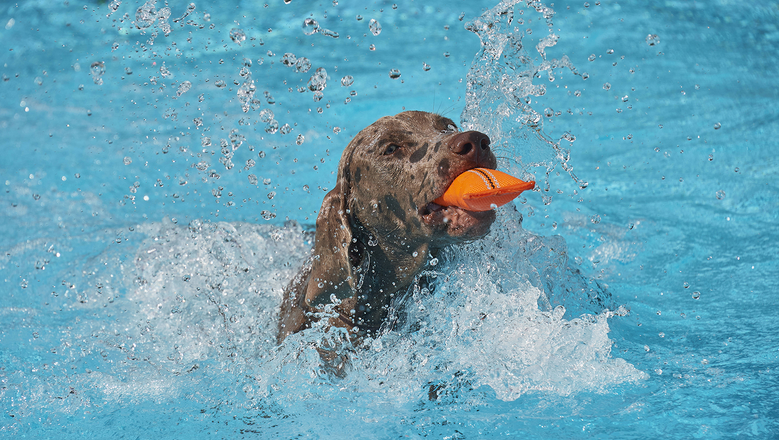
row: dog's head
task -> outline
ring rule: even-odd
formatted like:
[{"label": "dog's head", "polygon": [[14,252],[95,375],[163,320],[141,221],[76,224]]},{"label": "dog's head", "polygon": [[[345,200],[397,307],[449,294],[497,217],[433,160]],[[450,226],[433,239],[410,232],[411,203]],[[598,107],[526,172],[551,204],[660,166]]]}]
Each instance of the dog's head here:
[{"label": "dog's head", "polygon": [[334,294],[341,299],[351,297],[367,274],[360,271],[369,255],[384,259],[387,264],[394,266],[385,287],[379,282],[380,289],[406,286],[425,263],[430,250],[454,243],[477,239],[486,234],[495,218],[494,211],[474,212],[455,207],[442,207],[432,202],[444,193],[454,179],[463,172],[476,167],[495,168],[496,159],[489,146],[490,138],[479,132],[461,132],[450,119],[432,113],[408,111],[394,116],[382,118],[360,132],[347,146],[340,161],[336,186],[325,198],[317,220],[315,252],[310,282],[306,294],[306,302],[311,305],[329,302],[329,295],[320,295],[325,292]]}]

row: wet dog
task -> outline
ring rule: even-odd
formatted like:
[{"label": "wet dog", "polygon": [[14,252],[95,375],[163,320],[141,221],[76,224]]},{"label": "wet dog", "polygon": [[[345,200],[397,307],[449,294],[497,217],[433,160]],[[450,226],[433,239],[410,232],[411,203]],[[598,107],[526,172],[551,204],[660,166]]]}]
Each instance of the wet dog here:
[{"label": "wet dog", "polygon": [[405,293],[415,277],[437,251],[446,246],[480,238],[487,234],[495,218],[494,211],[474,212],[455,207],[443,207],[433,203],[461,173],[476,167],[495,168],[496,159],[490,148],[488,135],[475,131],[461,132],[450,119],[428,112],[409,111],[382,118],[360,132],[346,147],[339,163],[336,186],[325,197],[316,222],[316,231],[313,255],[285,290],[280,313],[278,341],[282,342],[288,335],[308,328],[324,306],[336,300],[333,316],[328,318],[330,326],[343,327],[358,337],[377,333],[387,316],[390,304],[394,297]]}]

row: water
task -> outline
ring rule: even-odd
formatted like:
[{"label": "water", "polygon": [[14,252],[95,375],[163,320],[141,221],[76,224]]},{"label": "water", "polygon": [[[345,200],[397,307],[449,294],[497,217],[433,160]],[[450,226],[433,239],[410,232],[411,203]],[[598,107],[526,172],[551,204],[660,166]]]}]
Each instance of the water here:
[{"label": "water", "polygon": [[[778,336],[774,330],[779,274],[776,225],[779,212],[776,87],[779,4],[716,2],[572,2],[501,4],[495,2],[383,3],[243,2],[234,7],[215,2],[52,2],[40,0],[5,4],[0,12],[3,46],[0,122],[4,135],[0,157],[0,397],[2,438],[52,438],[267,438],[347,436],[361,438],[606,438],[772,438],[779,434]],[[275,346],[275,321],[282,290],[309,252],[313,222],[346,142],[373,119],[407,109],[437,111],[489,134],[503,169],[521,178],[533,176],[540,186],[501,211],[487,239],[440,254],[423,274],[436,286],[432,293],[416,286],[397,307],[395,330],[356,348],[341,335],[314,328]],[[347,374],[340,378],[321,363],[317,345],[345,353]]]}]

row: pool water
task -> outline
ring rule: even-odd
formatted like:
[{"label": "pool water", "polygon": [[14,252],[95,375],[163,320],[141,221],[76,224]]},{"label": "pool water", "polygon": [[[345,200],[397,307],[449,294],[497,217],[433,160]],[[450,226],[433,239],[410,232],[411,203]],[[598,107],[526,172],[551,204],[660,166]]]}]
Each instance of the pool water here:
[{"label": "pool water", "polygon": [[[779,337],[775,329],[779,298],[779,200],[778,123],[779,6],[777,2],[510,1],[284,2],[63,1],[31,0],[0,5],[2,51],[0,181],[0,435],[4,438],[518,438],[772,438],[779,435]],[[437,254],[422,274],[431,284],[417,283],[396,306],[395,328],[357,347],[342,334],[316,327],[274,343],[281,292],[311,251],[313,224],[324,194],[334,185],[338,158],[349,139],[377,118],[407,109],[434,111],[489,134],[502,170],[537,181],[537,188],[498,211],[498,219],[487,238]],[[328,347],[348,359],[343,375],[321,361],[316,347]]]}]

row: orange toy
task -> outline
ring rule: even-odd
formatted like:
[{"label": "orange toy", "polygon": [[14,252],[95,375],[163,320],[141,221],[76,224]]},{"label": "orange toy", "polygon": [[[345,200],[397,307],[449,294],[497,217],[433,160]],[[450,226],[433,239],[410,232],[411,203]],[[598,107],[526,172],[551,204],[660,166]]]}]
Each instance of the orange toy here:
[{"label": "orange toy", "polygon": [[535,181],[525,182],[500,171],[484,168],[474,168],[463,173],[456,178],[443,195],[433,202],[443,206],[455,206],[472,211],[488,211],[511,201],[525,190],[532,189],[535,185]]}]

